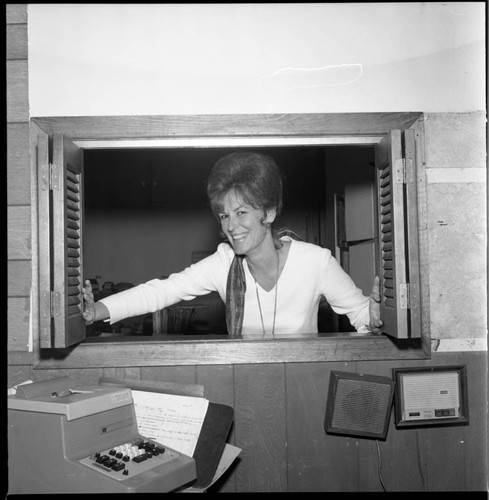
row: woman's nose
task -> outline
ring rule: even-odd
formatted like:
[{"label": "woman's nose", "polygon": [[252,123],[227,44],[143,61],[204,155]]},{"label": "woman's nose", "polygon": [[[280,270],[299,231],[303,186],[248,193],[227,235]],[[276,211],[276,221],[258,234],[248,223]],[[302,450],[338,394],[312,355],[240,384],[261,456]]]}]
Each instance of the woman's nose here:
[{"label": "woman's nose", "polygon": [[228,217],[227,222],[227,231],[230,232],[231,232],[235,229],[236,225],[236,220],[232,217]]}]

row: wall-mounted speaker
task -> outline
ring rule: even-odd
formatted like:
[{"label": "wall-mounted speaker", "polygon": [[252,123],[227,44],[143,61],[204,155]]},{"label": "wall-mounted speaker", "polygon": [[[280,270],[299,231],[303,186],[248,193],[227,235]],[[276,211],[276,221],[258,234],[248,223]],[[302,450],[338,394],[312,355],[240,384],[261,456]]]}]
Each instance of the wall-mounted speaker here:
[{"label": "wall-mounted speaker", "polygon": [[395,382],[387,377],[336,371],[331,371],[330,378],[325,420],[324,426],[326,433],[367,437],[369,438],[386,439],[394,394]]}]

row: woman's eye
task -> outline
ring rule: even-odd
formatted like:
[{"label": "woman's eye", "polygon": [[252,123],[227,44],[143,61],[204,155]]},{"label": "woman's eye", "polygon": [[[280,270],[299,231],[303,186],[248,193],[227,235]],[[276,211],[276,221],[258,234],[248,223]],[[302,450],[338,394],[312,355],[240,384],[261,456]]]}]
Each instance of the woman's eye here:
[{"label": "woman's eye", "polygon": [[227,215],[225,214],[219,214],[219,219],[222,220],[226,219],[227,217]]}]

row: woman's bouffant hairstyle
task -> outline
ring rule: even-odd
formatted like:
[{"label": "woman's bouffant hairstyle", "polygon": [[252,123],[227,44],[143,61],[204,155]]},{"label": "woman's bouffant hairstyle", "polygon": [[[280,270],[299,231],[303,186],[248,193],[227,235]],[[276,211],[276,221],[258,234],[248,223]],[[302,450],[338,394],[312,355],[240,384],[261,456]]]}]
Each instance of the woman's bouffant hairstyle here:
[{"label": "woman's bouffant hairstyle", "polygon": [[224,199],[227,193],[234,192],[242,198],[244,202],[257,209],[269,210],[275,208],[277,213],[276,221],[281,213],[283,201],[283,184],[282,175],[273,158],[269,156],[253,152],[236,152],[224,156],[215,163],[207,182],[207,193],[212,211],[216,217],[222,211]]}]

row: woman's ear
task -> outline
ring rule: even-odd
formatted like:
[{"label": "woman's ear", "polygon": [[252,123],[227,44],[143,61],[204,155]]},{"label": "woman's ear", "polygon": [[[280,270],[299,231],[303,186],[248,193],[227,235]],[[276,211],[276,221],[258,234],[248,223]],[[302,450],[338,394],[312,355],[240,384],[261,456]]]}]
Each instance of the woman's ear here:
[{"label": "woman's ear", "polygon": [[277,213],[276,209],[274,208],[270,209],[265,211],[266,216],[264,222],[264,223],[269,225],[273,223],[276,217]]}]

